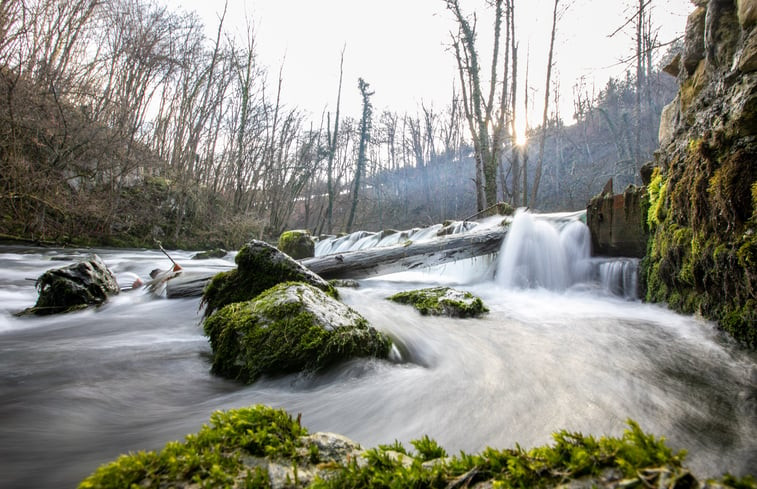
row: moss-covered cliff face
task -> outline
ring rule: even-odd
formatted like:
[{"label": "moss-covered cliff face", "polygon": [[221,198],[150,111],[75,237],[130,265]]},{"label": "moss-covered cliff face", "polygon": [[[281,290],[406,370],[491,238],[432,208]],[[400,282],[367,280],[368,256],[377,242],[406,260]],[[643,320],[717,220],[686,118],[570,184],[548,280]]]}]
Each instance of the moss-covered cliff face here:
[{"label": "moss-covered cliff face", "polygon": [[652,234],[641,274],[647,300],[665,302],[680,312],[698,313],[715,320],[739,341],[757,349],[757,28],[750,12],[757,12],[757,0],[712,0],[708,2],[694,2],[699,5],[689,18],[683,59],[679,59],[679,94],[666,109],[660,131],[661,147],[656,156],[657,166],[648,189],[650,204],[647,218]]}]

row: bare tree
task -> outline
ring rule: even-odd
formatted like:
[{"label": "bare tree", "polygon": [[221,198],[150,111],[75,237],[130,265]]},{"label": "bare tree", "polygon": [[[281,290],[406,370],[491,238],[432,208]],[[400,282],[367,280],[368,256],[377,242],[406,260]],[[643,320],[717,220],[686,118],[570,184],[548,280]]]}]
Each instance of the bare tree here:
[{"label": "bare tree", "polygon": [[547,128],[549,104],[549,100],[551,89],[551,79],[553,64],[554,45],[557,25],[559,0],[554,0],[554,4],[552,16],[552,24],[546,74],[544,102],[542,122],[537,165],[535,171],[531,196],[531,202],[532,206],[536,205],[542,173],[544,154],[544,149],[547,133]]},{"label": "bare tree", "polygon": [[359,132],[360,136],[358,155],[356,164],[351,207],[346,227],[347,233],[351,232],[359,199],[359,192],[361,184],[361,178],[365,171],[366,164],[367,146],[370,140],[372,108],[370,98],[375,92],[369,90],[369,84],[361,78],[358,81],[358,87],[361,93],[363,106]]}]

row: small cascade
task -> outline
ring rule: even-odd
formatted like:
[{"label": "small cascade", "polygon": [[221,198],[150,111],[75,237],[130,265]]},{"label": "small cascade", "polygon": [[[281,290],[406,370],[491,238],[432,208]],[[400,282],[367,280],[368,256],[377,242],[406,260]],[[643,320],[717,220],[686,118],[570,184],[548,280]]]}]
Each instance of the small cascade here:
[{"label": "small cascade", "polygon": [[581,221],[552,220],[536,216],[526,212],[518,212],[511,223],[509,231],[500,251],[495,277],[496,282],[506,288],[545,288],[551,290],[564,290],[572,285],[588,280],[591,274],[590,249],[590,239],[588,227]]},{"label": "small cascade", "polygon": [[599,281],[603,290],[614,295],[622,297],[631,300],[638,300],[638,270],[639,260],[635,258],[622,258],[603,261],[599,263],[598,267]]}]

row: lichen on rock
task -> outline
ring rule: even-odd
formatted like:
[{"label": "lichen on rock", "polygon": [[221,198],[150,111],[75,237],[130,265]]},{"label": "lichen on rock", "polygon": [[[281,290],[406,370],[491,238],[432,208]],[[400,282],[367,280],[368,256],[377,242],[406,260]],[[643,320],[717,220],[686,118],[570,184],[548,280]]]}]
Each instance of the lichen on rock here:
[{"label": "lichen on rock", "polygon": [[392,342],[382,333],[369,326],[366,320],[355,311],[316,288],[305,283],[282,283],[266,291],[250,301],[228,304],[204,320],[204,330],[210,341],[212,352],[212,366],[215,373],[247,383],[253,382],[263,374],[272,375],[304,371],[314,372],[341,361],[356,357],[388,357]]},{"label": "lichen on rock", "polygon": [[202,304],[206,305],[205,316],[209,316],[215,311],[228,304],[246,301],[254,298],[262,292],[280,283],[293,281],[307,283],[324,291],[333,297],[337,297],[336,289],[324,280],[281,251],[262,241],[252,240],[241,249],[235,258],[237,268],[229,271],[218,273],[208,284],[203,292]]},{"label": "lichen on rock", "polygon": [[287,254],[296,260],[313,257],[315,249],[315,243],[309,231],[305,230],[290,230],[281,234],[278,241],[278,249]]},{"label": "lichen on rock", "polygon": [[99,256],[92,254],[87,259],[65,267],[48,270],[35,281],[39,296],[34,307],[27,309],[23,314],[30,314],[44,315],[77,310],[92,305],[102,305],[108,297],[119,293],[120,289],[115,278]]},{"label": "lichen on rock", "polygon": [[476,317],[488,312],[481,299],[466,291],[461,291],[447,287],[433,287],[422,289],[402,292],[392,295],[387,299],[395,302],[412,305],[423,315],[441,315],[460,318]]}]

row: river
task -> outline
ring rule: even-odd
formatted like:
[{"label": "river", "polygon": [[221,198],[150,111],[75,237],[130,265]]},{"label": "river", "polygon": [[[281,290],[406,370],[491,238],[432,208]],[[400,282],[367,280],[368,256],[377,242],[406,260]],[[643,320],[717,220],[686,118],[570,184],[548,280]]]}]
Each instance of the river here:
[{"label": "river", "polygon": [[[638,421],[644,430],[666,438],[673,448],[688,450],[687,464],[700,477],[757,472],[757,355],[741,349],[706,320],[676,314],[661,306],[645,304],[602,286],[597,274],[579,266],[583,259],[568,252],[561,264],[580,279],[570,281],[523,274],[523,264],[505,264],[506,249],[500,252],[501,259],[479,259],[422,273],[408,273],[362,280],[358,289],[339,289],[344,301],[393,338],[402,354],[402,361],[354,360],[320,374],[265,378],[249,387],[215,377],[209,371],[209,346],[202,332],[199,299],[161,299],[138,290],[119,294],[102,307],[58,316],[17,318],[11,314],[32,305],[37,298],[33,280],[47,269],[68,264],[92,251],[0,247],[0,488],[72,488],[99,465],[129,451],[155,449],[198,430],[213,410],[263,403],[302,414],[303,424],[313,431],[337,431],[367,446],[431,436],[452,453],[493,447],[532,446],[548,443],[552,432],[563,428],[588,434],[621,435],[628,418]],[[447,283],[479,295],[491,311],[482,319],[425,318],[411,308],[384,300],[395,291]],[[123,284],[170,263],[160,252],[145,250],[95,250]],[[232,258],[193,262],[190,252],[172,251],[172,256],[187,269],[220,270],[233,266]],[[564,238],[567,233],[554,226],[558,233],[538,239]]]}]

